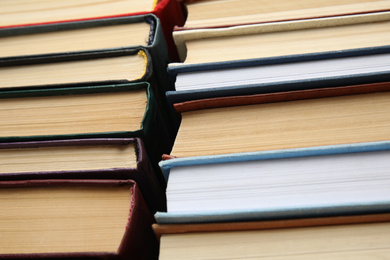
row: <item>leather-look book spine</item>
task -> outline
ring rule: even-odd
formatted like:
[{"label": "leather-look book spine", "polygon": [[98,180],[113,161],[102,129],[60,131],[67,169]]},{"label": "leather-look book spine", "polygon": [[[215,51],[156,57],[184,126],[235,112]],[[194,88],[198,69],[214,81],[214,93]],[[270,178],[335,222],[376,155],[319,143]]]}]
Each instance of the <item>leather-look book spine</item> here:
[{"label": "leather-look book spine", "polygon": [[[123,237],[117,251],[112,253],[108,252],[77,252],[73,253],[65,252],[52,253],[0,254],[0,259],[90,259],[157,259],[158,243],[153,233],[151,226],[154,222],[154,219],[145,203],[141,193],[135,181],[129,180],[76,180],[72,179],[56,180],[46,179],[44,180],[6,181],[0,182],[0,189],[15,188],[42,187],[56,187],[63,186],[67,187],[72,186],[113,187],[117,187],[125,185],[130,185],[129,196],[131,193],[131,202],[129,206],[129,215],[128,220]],[[36,235],[39,236],[39,230]]]},{"label": "leather-look book spine", "polygon": [[216,232],[231,231],[254,230],[261,230],[285,228],[321,226],[337,225],[350,224],[371,223],[386,222],[390,221],[390,213],[383,213],[381,214],[351,215],[342,216],[324,217],[311,218],[293,219],[280,220],[258,221],[236,222],[203,223],[170,224],[153,224],[153,229],[158,239],[165,234],[173,234],[197,232]]},{"label": "leather-look book spine", "polygon": [[172,33],[175,26],[183,26],[187,17],[187,11],[182,1],[174,0],[160,0],[156,5],[153,11],[154,14],[160,19],[164,33],[164,34],[169,50],[172,61],[179,61],[179,56],[173,38]]}]

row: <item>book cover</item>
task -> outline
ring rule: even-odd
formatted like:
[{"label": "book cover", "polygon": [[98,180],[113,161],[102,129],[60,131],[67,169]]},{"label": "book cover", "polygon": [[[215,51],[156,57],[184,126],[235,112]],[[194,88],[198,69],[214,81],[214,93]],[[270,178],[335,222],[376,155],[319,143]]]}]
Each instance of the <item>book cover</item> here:
[{"label": "book cover", "polygon": [[369,223],[380,222],[388,222],[390,219],[390,213],[382,213],[380,214],[347,215],[343,216],[322,217],[308,218],[291,219],[255,221],[239,221],[229,222],[181,223],[171,223],[163,224],[155,223],[152,225],[154,233],[159,240],[163,235],[208,232],[242,231],[257,230],[264,230],[286,228],[298,228],[318,226],[323,226],[336,225]]},{"label": "book cover", "polygon": [[4,259],[29,258],[73,259],[78,258],[111,259],[157,259],[158,245],[152,231],[151,226],[154,220],[145,203],[137,184],[131,180],[91,180],[75,179],[57,180],[46,179],[44,180],[7,181],[0,182],[1,203],[2,213],[0,217],[1,225],[1,252],[0,257]]},{"label": "book cover", "polygon": [[2,159],[0,163],[0,181],[21,180],[46,179],[132,179],[137,183],[151,211],[162,210],[166,209],[165,186],[160,184],[159,177],[160,172],[155,172],[145,148],[144,143],[140,138],[88,138],[84,139],[76,139],[20,142],[0,143],[0,152]]}]

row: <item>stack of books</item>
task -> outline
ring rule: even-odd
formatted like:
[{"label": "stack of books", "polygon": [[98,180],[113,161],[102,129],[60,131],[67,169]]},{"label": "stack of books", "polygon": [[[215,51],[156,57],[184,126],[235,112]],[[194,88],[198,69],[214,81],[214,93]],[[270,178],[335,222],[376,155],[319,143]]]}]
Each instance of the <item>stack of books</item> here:
[{"label": "stack of books", "polygon": [[2,210],[0,214],[0,258],[21,259],[37,258],[66,259],[84,258],[105,259],[158,259],[159,245],[152,229],[154,212],[166,210],[165,181],[158,164],[163,154],[170,153],[180,120],[168,107],[164,92],[175,89],[166,72],[167,64],[178,60],[178,53],[172,37],[173,26],[183,26],[186,13],[182,3],[175,0],[148,1],[140,0],[105,1],[16,1],[0,3],[1,14],[0,21],[0,121],[0,203]]},{"label": "stack of books", "polygon": [[67,259],[310,259],[387,257],[390,252],[390,159],[390,0],[271,1],[265,0],[205,0],[33,1],[14,0],[0,4],[0,207],[0,259],[58,258]]},{"label": "stack of books", "polygon": [[184,25],[175,28],[173,35],[181,61],[169,63],[168,72],[176,90],[167,92],[168,102],[182,119],[171,153],[165,155],[160,166],[167,182],[167,210],[155,213],[157,224],[152,225],[160,243],[160,259],[312,259],[380,258],[390,254],[390,193],[388,188],[390,184],[390,102],[390,51],[390,1],[237,1],[206,0],[202,1],[186,1],[188,16]]}]

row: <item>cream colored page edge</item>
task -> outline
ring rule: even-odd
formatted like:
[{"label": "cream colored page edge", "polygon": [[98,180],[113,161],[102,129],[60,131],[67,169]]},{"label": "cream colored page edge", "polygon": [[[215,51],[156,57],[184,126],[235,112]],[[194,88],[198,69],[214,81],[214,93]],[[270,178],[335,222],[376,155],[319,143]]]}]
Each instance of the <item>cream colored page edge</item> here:
[{"label": "cream colored page edge", "polygon": [[140,129],[148,102],[145,89],[131,91],[121,92],[87,94],[83,95],[67,95],[43,97],[17,98],[3,99],[0,103],[0,121],[3,122],[0,126],[0,137],[25,136],[60,135],[81,134],[136,131]]},{"label": "cream colored page edge", "polygon": [[[313,28],[336,26],[373,22],[387,21],[390,20],[390,12],[382,12],[384,13],[365,14],[359,15],[341,16],[335,17],[295,21],[281,22],[276,22],[270,23],[235,26],[223,28],[203,29],[199,29],[178,31],[174,31],[173,34],[174,40],[178,50],[181,62],[185,62],[187,51],[186,42],[193,40],[205,39],[217,37],[245,35],[266,33],[270,32],[298,30]],[[171,63],[170,66],[177,66],[183,63]]]},{"label": "cream colored page edge", "polygon": [[274,260],[287,259],[372,259],[375,255],[379,259],[386,258],[390,251],[389,244],[390,234],[389,236],[390,223],[375,223],[373,224],[364,224],[333,226],[298,228],[268,230],[238,231],[178,234],[163,235],[161,239],[160,252],[160,260],[171,259],[258,259],[265,259]]},{"label": "cream colored page edge", "polygon": [[145,55],[135,54],[125,56],[105,58],[50,63],[47,64],[43,63],[20,66],[12,66],[0,68],[0,77],[2,80],[0,88],[16,88],[41,85],[39,86],[58,84],[77,83],[120,80],[133,81],[142,78],[145,74],[145,70],[147,61]]},{"label": "cream colored page edge", "polygon": [[103,169],[122,168],[137,168],[137,159],[135,145],[132,141],[131,143],[124,145],[107,144],[93,145],[85,145],[81,146],[73,145],[56,146],[52,147],[22,148],[4,149],[0,149],[0,173],[5,173],[40,172],[69,171],[99,170]]},{"label": "cream colored page edge", "polygon": [[[246,14],[242,11],[242,15],[224,16],[222,17],[212,18],[208,11],[201,13],[201,8],[194,5],[202,6],[202,3],[188,4],[188,17],[184,26],[186,28],[192,28],[212,26],[222,26],[238,24],[267,22],[297,19],[302,19],[340,15],[344,15],[364,12],[364,13],[390,10],[390,1],[375,1],[371,2],[338,5],[323,7],[317,7],[302,9],[296,9],[281,11],[275,10],[263,12],[261,4],[253,6],[252,10],[259,10],[255,14],[251,10],[251,14]],[[217,2],[210,3],[209,6],[206,1],[203,8],[206,8],[211,11],[221,5]],[[244,0],[239,2],[240,5],[245,4]],[[238,3],[238,1],[233,1],[233,3]],[[194,6],[193,11],[191,6]]]},{"label": "cream colored page edge", "polygon": [[0,189],[0,206],[2,210],[0,214],[0,250],[2,254],[29,254],[33,253],[108,252],[116,253],[125,233],[129,217],[131,201],[131,185],[113,187],[83,186],[40,187],[6,188]]},{"label": "cream colored page edge", "polygon": [[6,57],[28,55],[36,55],[52,53],[56,53],[97,50],[116,48],[138,46],[146,46],[150,31],[150,24],[143,22],[136,23],[116,24],[105,26],[96,26],[88,28],[77,28],[66,30],[9,36],[1,38],[2,47],[0,50],[0,57]]},{"label": "cream colored page edge", "polygon": [[377,93],[326,98],[301,100],[278,103],[271,103],[218,108],[186,112],[182,113],[182,121],[171,154],[178,157],[186,157],[225,154],[308,147],[313,146],[331,145],[388,140],[390,136],[388,123],[390,119],[388,113],[390,106],[386,106],[387,99],[390,95],[390,92]]},{"label": "cream colored page edge", "polygon": [[[68,20],[90,18],[101,17],[133,13],[145,11],[146,12],[150,12],[154,9],[156,0],[145,0],[141,1],[137,0],[121,0],[115,1],[111,0],[105,1],[81,0],[62,1],[58,0],[54,1],[44,1],[12,0],[6,2],[9,2],[9,6],[3,6],[0,9],[0,26],[20,25],[27,24]],[[22,13],[25,15],[18,15]]]}]

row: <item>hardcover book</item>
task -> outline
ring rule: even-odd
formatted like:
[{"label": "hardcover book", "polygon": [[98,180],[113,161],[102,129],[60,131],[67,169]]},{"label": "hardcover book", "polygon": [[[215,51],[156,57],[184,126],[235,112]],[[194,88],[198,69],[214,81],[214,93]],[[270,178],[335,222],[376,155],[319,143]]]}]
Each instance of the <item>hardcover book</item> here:
[{"label": "hardcover book", "polygon": [[307,218],[380,213],[389,212],[390,193],[387,188],[389,184],[388,164],[390,153],[390,141],[358,143],[336,145],[230,154],[181,158],[175,158],[160,162],[160,166],[167,179],[167,212],[157,212],[155,216],[158,224],[171,224],[254,221]]},{"label": "hardcover book", "polygon": [[305,55],[293,55],[241,60],[194,65],[170,66],[168,72],[175,86],[175,90],[167,91],[166,96],[170,104],[199,99],[219,97],[267,93],[275,92],[339,86],[356,84],[371,83],[389,80],[389,46],[381,46],[383,47],[366,48],[351,50],[309,54]]},{"label": "hardcover book", "polygon": [[2,159],[0,163],[0,181],[21,180],[46,179],[131,179],[136,182],[151,211],[162,210],[166,209],[165,186],[161,185],[159,181],[159,176],[160,172],[155,172],[147,153],[142,139],[138,138],[88,138],[84,139],[76,139],[20,142],[0,143],[0,156]]},{"label": "hardcover book", "polygon": [[[385,46],[390,44],[388,35],[390,12],[379,12],[309,19],[240,25],[227,27],[174,31],[173,35],[181,60],[185,65],[206,64],[216,62],[225,62],[238,60],[313,53]],[[182,63],[171,63],[170,66],[183,65]]]},{"label": "hardcover book", "polygon": [[[41,55],[10,61],[0,60],[1,64],[0,75],[2,79],[1,86],[1,90],[30,89],[69,86],[81,86],[96,85],[129,83],[143,81],[155,84],[153,77],[153,68],[151,58],[148,51],[143,48],[131,48],[112,51],[83,52],[71,53],[64,55]],[[155,86],[153,86],[155,91],[159,89]]]},{"label": "hardcover book", "polygon": [[[155,216],[157,223],[153,225],[154,232],[160,241],[160,252],[159,259],[179,259],[185,255],[187,259],[229,259],[233,256],[238,259],[244,259],[248,257],[270,259],[276,256],[292,259],[301,259],[306,256],[320,259],[386,255],[389,250],[387,245],[389,221],[388,163],[390,145],[389,141],[280,150],[222,155],[175,158],[159,162],[168,181],[167,192],[167,212],[157,212]],[[334,237],[341,238],[340,242],[334,242]]]},{"label": "hardcover book", "polygon": [[139,137],[144,141],[147,152],[153,164],[157,168],[157,163],[160,159],[162,154],[170,151],[173,142],[159,109],[152,90],[147,82],[135,83],[112,85],[102,85],[78,87],[71,87],[4,91],[0,93],[1,98],[0,107],[0,116],[2,123],[0,127],[0,141],[5,142],[10,142],[63,139],[117,137]]},{"label": "hardcover book", "polygon": [[[39,63],[41,61],[48,63],[69,59],[85,59],[86,65],[78,65],[85,70],[91,62],[86,61],[97,57],[99,52],[107,53],[112,52],[112,56],[124,50],[131,49],[146,49],[149,56],[142,65],[138,65],[140,70],[146,74],[145,69],[153,67],[153,74],[155,75],[159,91],[155,93],[165,95],[165,91],[174,89],[166,74],[166,67],[170,60],[160,22],[156,16],[150,14],[146,15],[99,19],[59,23],[54,23],[17,27],[12,27],[0,29],[0,41],[3,46],[0,52],[0,63],[3,71],[9,64],[14,66],[19,64],[24,65]],[[111,80],[104,77],[112,77],[106,70],[110,68],[107,66],[99,69],[90,68],[97,73],[93,77],[98,81]],[[132,76],[127,73],[126,79]],[[81,52],[83,56],[77,57]],[[130,73],[131,67],[127,65]],[[8,75],[8,70],[3,73]],[[92,57],[87,56],[90,52]],[[66,56],[77,56],[72,58]],[[108,56],[111,54],[102,54]],[[149,65],[145,65],[148,61]]]},{"label": "hardcover book", "polygon": [[0,4],[1,9],[0,28],[21,27],[43,24],[58,23],[73,21],[80,21],[118,17],[122,17],[149,14],[154,14],[161,20],[162,28],[169,47],[170,54],[175,61],[177,58],[177,51],[172,38],[172,33],[174,26],[180,26],[184,24],[186,14],[183,6],[180,1],[172,0],[162,0],[158,1],[149,0],[145,1],[135,0],[131,0],[109,1],[99,2],[87,0],[69,1],[43,1],[30,3],[26,3],[22,0],[16,0],[8,3]]},{"label": "hardcover book", "polygon": [[[141,81],[145,80],[150,82],[152,86],[163,115],[171,128],[172,139],[177,132],[178,120],[175,114],[169,109],[164,92],[175,89],[166,72],[167,65],[170,61],[169,55],[160,20],[152,14],[143,15],[96,19],[58,23],[53,23],[16,27],[9,27],[0,29],[0,41],[4,46],[0,52],[0,73],[6,84],[2,84],[1,88],[20,86],[31,86],[61,84],[83,84],[99,82],[99,84],[111,84],[110,81],[118,82]],[[51,81],[45,81],[49,76]],[[44,76],[45,80],[39,79]]]},{"label": "hardcover book", "polygon": [[185,4],[188,11],[188,16],[183,27],[176,28],[176,30],[185,30],[199,28],[218,28],[224,26],[231,26],[231,25],[278,21],[305,19],[362,13],[385,11],[390,9],[390,1],[370,1],[348,0],[314,1],[302,0],[294,1],[294,4],[290,1],[274,1],[260,0],[256,1],[250,0],[233,0],[229,1],[209,0],[200,1],[198,0],[186,0]]},{"label": "hardcover book", "polygon": [[157,259],[158,245],[153,233],[151,226],[154,220],[145,203],[136,183],[130,180],[85,180],[81,179],[55,180],[47,179],[43,180],[9,181],[0,181],[0,203],[2,210],[0,216],[0,228],[1,232],[0,243],[0,257],[5,259],[26,258],[74,259],[78,258],[111,259]]},{"label": "hardcover book", "polygon": [[365,259],[386,258],[390,251],[388,242],[390,238],[389,233],[390,229],[389,216],[378,221],[374,218],[372,223],[356,223],[332,224],[325,226],[318,226],[287,228],[279,228],[263,230],[259,229],[252,230],[195,232],[183,234],[163,234],[161,238],[159,260],[191,259],[203,260],[210,259],[264,259],[268,260],[279,259],[291,259],[295,260],[302,259]]},{"label": "hardcover book", "polygon": [[174,104],[175,108],[181,115],[181,124],[170,155],[176,157],[187,157],[273,150],[329,145],[383,141],[389,140],[390,135],[388,111],[389,85],[388,81],[379,83],[281,92],[264,94],[195,100]]},{"label": "hardcover book", "polygon": [[166,80],[162,79],[158,77],[158,68],[153,66],[152,59],[148,49],[141,47],[135,47],[133,48],[121,48],[112,50],[96,51],[74,52],[51,55],[39,55],[0,60],[0,66],[1,87],[2,91],[15,90],[41,89],[75,87],[85,87],[97,85],[123,85],[141,82],[148,82],[156,95],[155,98],[158,104],[160,113],[168,128],[172,139],[176,134],[179,124],[177,115],[173,113],[168,113],[165,91],[170,88],[170,83]]}]

